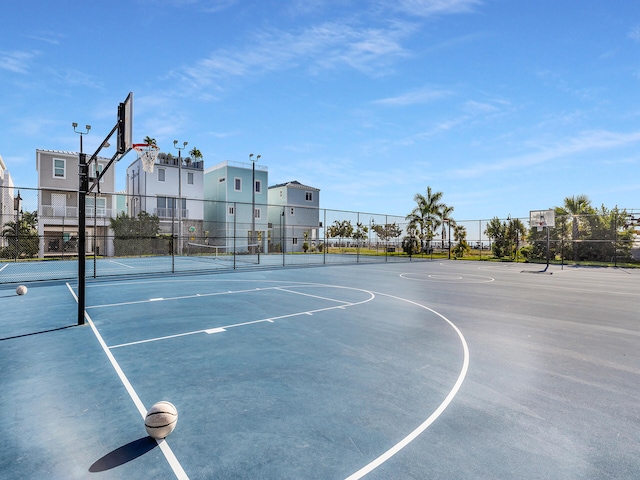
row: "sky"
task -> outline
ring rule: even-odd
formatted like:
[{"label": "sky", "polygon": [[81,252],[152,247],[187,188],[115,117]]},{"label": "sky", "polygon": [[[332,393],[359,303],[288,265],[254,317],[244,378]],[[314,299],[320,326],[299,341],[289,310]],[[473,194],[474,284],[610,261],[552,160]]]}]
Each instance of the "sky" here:
[{"label": "sky", "polygon": [[[173,139],[201,150],[206,169],[222,161],[249,162],[249,154],[261,155],[260,164],[268,167],[270,185],[294,180],[320,189],[320,207],[324,208],[406,216],[415,206],[414,194],[440,190],[456,220],[527,217],[530,211],[562,205],[564,198],[585,193],[595,205],[640,210],[640,8],[636,0],[57,0],[23,0],[0,5],[0,152],[16,186],[36,187],[35,149],[78,151],[80,142],[71,122],[92,127],[84,139],[84,152],[93,153],[115,125],[118,104],[134,92],[134,143],[152,136],[163,151],[175,154]],[[118,189],[125,189],[126,168],[136,157],[132,151],[115,165]]]}]

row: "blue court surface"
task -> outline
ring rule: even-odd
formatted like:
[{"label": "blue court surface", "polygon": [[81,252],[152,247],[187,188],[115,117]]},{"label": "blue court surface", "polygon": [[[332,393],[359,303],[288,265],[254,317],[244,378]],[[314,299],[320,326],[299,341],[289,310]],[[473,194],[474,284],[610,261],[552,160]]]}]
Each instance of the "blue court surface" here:
[{"label": "blue court surface", "polygon": [[[15,295],[15,285],[0,289],[0,339],[2,435],[0,439],[0,466],[4,479],[173,479],[535,479],[640,478],[640,271],[558,267],[539,274],[540,266],[481,262],[425,261],[243,271],[185,276],[155,276],[86,282],[86,325],[77,326],[76,282],[32,282],[26,295]],[[177,427],[164,441],[148,438],[144,426],[145,411],[160,399],[172,402],[180,412]]]}]

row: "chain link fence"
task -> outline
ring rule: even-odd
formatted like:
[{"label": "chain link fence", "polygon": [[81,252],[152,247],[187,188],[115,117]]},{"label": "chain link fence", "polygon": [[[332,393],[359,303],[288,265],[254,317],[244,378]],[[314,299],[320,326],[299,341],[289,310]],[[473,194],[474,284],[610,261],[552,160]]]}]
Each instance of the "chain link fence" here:
[{"label": "chain link fence", "polygon": [[[314,208],[298,205],[269,205],[228,201],[187,200],[168,197],[149,197],[94,193],[86,197],[86,277],[213,271],[247,268],[377,262],[392,262],[447,258],[541,262],[599,262],[603,264],[633,263],[636,235],[633,227],[620,216],[591,215],[556,217],[556,226],[542,231],[528,228],[528,218],[454,221],[434,221],[421,228],[408,222],[404,216]],[[78,278],[78,192],[1,187],[0,284]],[[501,236],[490,235],[497,224],[504,230]],[[517,219],[523,229],[509,228]]]}]

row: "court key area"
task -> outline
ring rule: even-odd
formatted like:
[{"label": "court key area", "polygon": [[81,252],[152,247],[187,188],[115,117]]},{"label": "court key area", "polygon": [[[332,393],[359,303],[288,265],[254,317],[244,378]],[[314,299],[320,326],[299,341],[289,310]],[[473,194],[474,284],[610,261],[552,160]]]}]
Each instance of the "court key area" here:
[{"label": "court key area", "polygon": [[[1,406],[4,433],[0,438],[0,466],[4,478],[107,479],[187,478],[196,479],[531,479],[640,478],[640,377],[639,328],[640,271],[552,266],[546,273],[535,265],[482,262],[416,261],[408,262],[237,271],[213,274],[118,278],[86,282],[86,325],[77,326],[76,282],[31,282],[26,295],[16,295],[14,285],[0,289]],[[145,412],[158,401],[172,402],[178,410],[177,427],[164,441],[148,437],[144,424]]]}]

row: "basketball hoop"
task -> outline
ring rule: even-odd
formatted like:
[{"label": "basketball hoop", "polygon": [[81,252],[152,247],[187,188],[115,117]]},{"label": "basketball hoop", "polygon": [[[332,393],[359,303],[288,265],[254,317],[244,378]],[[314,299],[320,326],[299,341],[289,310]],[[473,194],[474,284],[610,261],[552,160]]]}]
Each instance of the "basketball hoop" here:
[{"label": "basketball hoop", "polygon": [[135,144],[131,147],[137,152],[138,156],[142,161],[144,171],[149,173],[153,172],[154,165],[160,150],[158,146],[154,144]]}]

